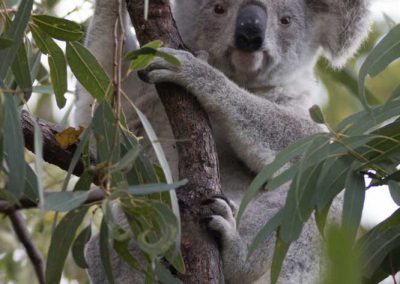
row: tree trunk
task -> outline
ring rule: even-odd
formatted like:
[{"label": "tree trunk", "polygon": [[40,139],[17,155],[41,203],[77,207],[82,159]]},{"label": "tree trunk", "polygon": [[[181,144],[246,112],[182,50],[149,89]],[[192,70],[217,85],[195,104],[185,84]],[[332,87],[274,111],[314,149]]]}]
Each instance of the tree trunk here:
[{"label": "tree trunk", "polygon": [[[180,178],[188,178],[190,183],[177,191],[180,204],[182,223],[182,251],[187,269],[185,275],[180,275],[180,279],[185,283],[223,283],[222,267],[218,249],[214,241],[206,234],[204,229],[200,226],[198,213],[200,209],[201,201],[214,195],[221,194],[221,190],[217,157],[211,129],[207,115],[194,97],[181,87],[171,83],[156,84],[158,93],[165,108],[176,139],[184,142],[177,143],[179,158],[179,172]],[[158,0],[150,0],[148,20],[144,21],[144,0],[126,0],[129,13],[136,31],[137,37],[141,45],[156,39],[162,40],[165,46],[173,48],[187,50],[180,37],[173,19],[168,1]]]}]

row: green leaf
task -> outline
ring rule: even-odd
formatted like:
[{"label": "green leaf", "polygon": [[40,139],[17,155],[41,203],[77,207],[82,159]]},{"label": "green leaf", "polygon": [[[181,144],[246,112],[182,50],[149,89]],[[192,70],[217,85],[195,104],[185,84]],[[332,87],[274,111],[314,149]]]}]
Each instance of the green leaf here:
[{"label": "green leaf", "polygon": [[344,230],[346,230],[350,239],[354,240],[356,236],[361,220],[362,210],[364,205],[366,188],[365,189],[365,184],[364,175],[354,172],[354,169],[350,170],[347,176],[345,186],[345,192],[343,205],[342,220],[342,225]]},{"label": "green leaf", "polygon": [[20,89],[24,91],[29,96],[31,92],[32,81],[30,71],[27,54],[26,51],[24,44],[21,44],[14,60],[11,67],[16,81]]},{"label": "green leaf", "polygon": [[378,44],[371,52],[367,57],[361,67],[359,74],[359,93],[361,97],[361,101],[366,109],[370,109],[367,102],[366,103],[364,82],[367,75],[374,76],[380,73],[384,69],[392,62],[400,56],[400,25],[398,25],[391,30]]},{"label": "green leaf", "polygon": [[350,167],[353,160],[352,158],[344,157],[337,157],[328,159],[324,162],[317,184],[317,188],[319,189],[319,193],[316,197],[314,202],[319,212],[322,212],[326,207],[334,198],[337,195],[344,189],[345,181]]},{"label": "green leaf", "polygon": [[388,181],[388,185],[390,192],[392,198],[395,203],[400,206],[400,184],[398,181],[390,180]]},{"label": "green leaf", "polygon": [[32,119],[34,126],[34,139],[35,161],[35,168],[37,179],[37,187],[39,198],[39,207],[42,211],[44,208],[44,190],[42,181],[43,177],[43,169],[44,165],[43,154],[43,135],[40,127],[38,123],[35,119]]},{"label": "green leaf", "polygon": [[130,194],[139,196],[142,195],[147,195],[151,194],[174,190],[186,184],[187,184],[188,180],[184,178],[184,180],[174,183],[168,184],[146,184],[134,186],[129,186],[128,191]]},{"label": "green leaf", "polygon": [[289,248],[289,245],[285,243],[285,242],[281,240],[278,233],[277,235],[275,247],[271,267],[271,284],[276,284],[277,282],[282,268],[283,262],[285,258]]},{"label": "green leaf", "polygon": [[5,37],[0,37],[0,50],[9,48],[10,47],[13,45],[13,40],[10,39]]},{"label": "green leaf", "polygon": [[145,68],[156,58],[154,57],[159,57],[176,67],[180,67],[180,61],[174,56],[168,53],[156,49],[160,47],[161,41],[155,41],[146,45],[139,49],[129,52],[125,57],[126,60],[131,60],[133,61],[130,66],[129,70],[132,71],[140,70]]},{"label": "green leaf", "polygon": [[126,172],[130,170],[132,168],[133,164],[138,157],[142,149],[138,147],[137,147],[130,149],[122,158],[117,164],[115,168],[111,171],[114,172],[119,172],[121,171]]},{"label": "green leaf", "polygon": [[304,153],[313,142],[314,139],[318,139],[320,137],[324,137],[328,138],[327,134],[317,134],[299,140],[295,143],[289,146],[282,151],[276,156],[274,161],[263,169],[252,182],[247,189],[242,199],[238,212],[236,219],[238,224],[247,206],[253,198],[257,193],[260,188],[266,183],[268,183],[275,173],[294,158]]},{"label": "green leaf", "polygon": [[114,240],[114,246],[113,244],[114,249],[121,258],[130,266],[134,269],[138,271],[138,272],[145,273],[145,270],[142,268],[140,263],[130,252],[128,244],[129,244],[129,240],[120,241]]},{"label": "green leaf", "polygon": [[57,106],[62,109],[65,106],[66,102],[64,95],[67,91],[68,87],[67,78],[67,69],[66,60],[63,52],[61,48],[46,34],[39,29],[34,25],[30,25],[32,35],[41,52],[48,55],[48,61],[50,69],[50,76],[53,89],[56,96]]},{"label": "green leaf", "polygon": [[317,192],[317,183],[319,175],[321,171],[321,165],[317,165],[310,168],[299,175],[293,180],[288,193],[285,206],[283,210],[282,223],[280,233],[280,237],[285,243],[289,244],[300,236],[303,225],[308,219],[314,208],[314,202],[313,204],[314,197]]},{"label": "green leaf", "polygon": [[310,115],[313,121],[319,124],[323,124],[325,123],[325,119],[321,109],[318,105],[313,105],[309,110]]},{"label": "green leaf", "polygon": [[6,49],[0,50],[0,86],[1,86],[9,68],[14,60],[15,57],[19,49],[19,47],[22,42],[23,36],[28,23],[33,5],[33,0],[25,0],[20,3],[18,10],[10,27],[6,32],[5,36],[13,41],[13,45]]},{"label": "green leaf", "polygon": [[171,271],[169,269],[165,268],[165,266],[157,261],[155,263],[155,274],[156,274],[159,281],[163,284],[175,284],[184,283],[179,280],[179,279],[172,275]]},{"label": "green leaf", "polygon": [[81,44],[77,42],[67,42],[66,54],[68,62],[72,71],[78,80],[87,91],[96,99],[100,101],[104,99],[111,88],[110,81],[107,75],[95,57]]},{"label": "green leaf", "polygon": [[39,193],[38,184],[38,180],[37,176],[28,163],[25,163],[26,176],[25,179],[25,189],[24,193],[30,200],[35,201],[40,200]]},{"label": "green leaf", "polygon": [[6,160],[8,168],[8,180],[7,189],[13,194],[15,198],[19,198],[24,191],[25,183],[25,176],[26,172],[25,167],[25,159],[24,154],[25,148],[20,119],[20,113],[14,96],[5,93],[5,110],[4,133],[4,150],[6,154]]},{"label": "green leaf", "polygon": [[[153,147],[155,153],[162,169],[165,177],[168,184],[172,184],[173,180],[172,174],[165,154],[155,132],[150,122],[144,114],[134,105],[135,110],[138,115],[140,120]],[[177,226],[178,230],[175,246],[176,246],[176,252],[180,249],[181,231],[181,223],[179,207],[178,203],[178,199],[174,190],[170,190],[169,193],[169,200],[172,210],[176,217],[178,224]]]},{"label": "green leaf", "polygon": [[88,208],[87,207],[83,207],[76,210],[70,211],[59,223],[56,227],[53,233],[48,253],[45,276],[47,284],[55,284],[60,283],[63,269],[68,253],[74,239],[76,232],[78,228],[82,222],[87,212]]},{"label": "green leaf", "polygon": [[88,191],[76,191],[72,192],[51,192],[45,197],[45,201],[44,206],[45,210],[52,210],[60,212],[67,212],[73,210],[81,205],[87,200],[89,193]]},{"label": "green leaf", "polygon": [[281,210],[273,216],[262,228],[257,234],[256,236],[250,245],[248,249],[248,257],[257,249],[262,242],[266,240],[269,235],[273,232],[281,225],[282,219],[282,215],[283,211]]},{"label": "green leaf", "polygon": [[84,229],[83,229],[75,240],[73,244],[71,249],[73,258],[75,263],[81,268],[83,269],[87,269],[88,267],[87,263],[86,262],[84,253],[86,244],[90,240],[91,234],[91,226],[89,225]]},{"label": "green leaf", "polygon": [[387,219],[376,226],[362,237],[358,242],[357,245],[359,249],[363,254],[363,261],[362,266],[363,276],[367,278],[371,277],[382,263],[389,253],[400,246],[400,210],[398,210]]},{"label": "green leaf", "polygon": [[93,131],[95,135],[96,139],[97,153],[98,156],[97,161],[99,163],[103,162],[108,161],[111,155],[113,155],[113,162],[117,162],[119,160],[119,156],[113,149],[114,141],[117,134],[118,128],[117,121],[115,117],[112,109],[109,103],[105,101],[101,102],[96,110],[92,121],[93,125]]},{"label": "green leaf", "polygon": [[36,15],[32,16],[32,21],[36,24],[44,31],[52,37],[59,40],[70,41],[76,41],[81,39],[84,35],[84,30],[82,26],[72,21],[47,15]]},{"label": "green leaf", "polygon": [[180,67],[181,63],[180,63],[179,59],[178,59],[174,56],[168,53],[158,50],[157,49],[156,56],[157,56],[163,59],[172,65],[176,67]]},{"label": "green leaf", "polygon": [[90,171],[85,171],[81,176],[76,184],[75,184],[73,192],[82,191],[89,191],[95,177],[94,173]]},{"label": "green leaf", "polygon": [[109,249],[109,231],[105,218],[103,218],[102,221],[100,229],[99,245],[100,249],[100,256],[103,267],[106,274],[107,279],[110,284],[114,284],[114,278],[110,260]]}]

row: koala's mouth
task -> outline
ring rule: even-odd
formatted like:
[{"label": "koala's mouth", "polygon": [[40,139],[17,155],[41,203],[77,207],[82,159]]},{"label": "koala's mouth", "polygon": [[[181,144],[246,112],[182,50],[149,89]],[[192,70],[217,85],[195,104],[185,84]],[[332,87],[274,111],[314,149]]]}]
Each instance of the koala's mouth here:
[{"label": "koala's mouth", "polygon": [[248,52],[242,51],[237,49],[233,49],[230,55],[231,63],[235,70],[241,72],[249,74],[256,73],[263,67],[264,57],[264,51]]}]

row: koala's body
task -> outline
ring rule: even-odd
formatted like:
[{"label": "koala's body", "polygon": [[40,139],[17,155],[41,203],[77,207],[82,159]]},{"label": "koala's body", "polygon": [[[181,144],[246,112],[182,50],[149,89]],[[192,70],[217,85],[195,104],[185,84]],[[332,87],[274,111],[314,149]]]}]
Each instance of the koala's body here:
[{"label": "koala's body", "polygon": [[[177,69],[161,59],[156,59],[143,73],[145,80],[150,83],[173,82],[189,90],[199,101],[210,117],[217,146],[223,191],[228,198],[239,204],[246,187],[264,166],[273,161],[277,152],[298,139],[323,130],[309,118],[308,109],[313,105],[313,98],[321,92],[312,70],[319,55],[324,54],[336,67],[344,64],[347,58],[353,54],[367,33],[369,21],[367,0],[287,0],[281,1],[265,0],[251,1],[243,0],[231,1],[209,0],[174,0],[173,13],[184,42],[194,51],[204,51],[209,55],[206,62],[184,51],[164,49],[177,57],[181,62],[181,68]],[[284,204],[288,187],[285,185],[273,192],[262,192],[249,206],[238,229],[235,224],[234,207],[231,203],[218,198],[209,204],[216,214],[211,217],[207,227],[220,233],[224,275],[227,283],[268,283],[275,238],[269,237],[251,257],[247,260],[247,246],[259,230]],[[305,225],[301,237],[290,247],[278,283],[313,283],[319,279],[321,270],[321,255],[319,234],[312,220]],[[97,0],[93,19],[89,28],[86,44],[98,58],[107,72],[111,74],[113,63],[111,53],[114,42],[114,26],[117,15],[117,0]],[[133,74],[126,83],[125,90],[151,121],[160,138],[173,138],[165,113],[152,85],[144,83]],[[106,283],[100,259],[97,240],[92,240],[87,249],[89,272],[93,283]],[[112,263],[117,283],[141,283],[142,277],[113,254]],[[85,125],[90,119],[92,99],[79,85],[76,118],[77,124]],[[172,167],[177,168],[176,152],[173,145],[164,145]],[[140,132],[136,117],[127,117],[132,128]],[[128,49],[133,47],[128,42]]]}]

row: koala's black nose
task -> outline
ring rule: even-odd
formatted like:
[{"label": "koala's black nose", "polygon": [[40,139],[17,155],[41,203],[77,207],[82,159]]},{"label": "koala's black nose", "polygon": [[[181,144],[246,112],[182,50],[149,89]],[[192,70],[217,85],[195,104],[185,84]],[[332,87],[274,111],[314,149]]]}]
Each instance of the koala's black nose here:
[{"label": "koala's black nose", "polygon": [[241,8],[239,11],[236,22],[235,39],[235,47],[243,51],[252,52],[259,50],[262,46],[265,38],[265,33],[267,22],[267,14],[265,9],[258,5],[253,4],[249,4]]}]

